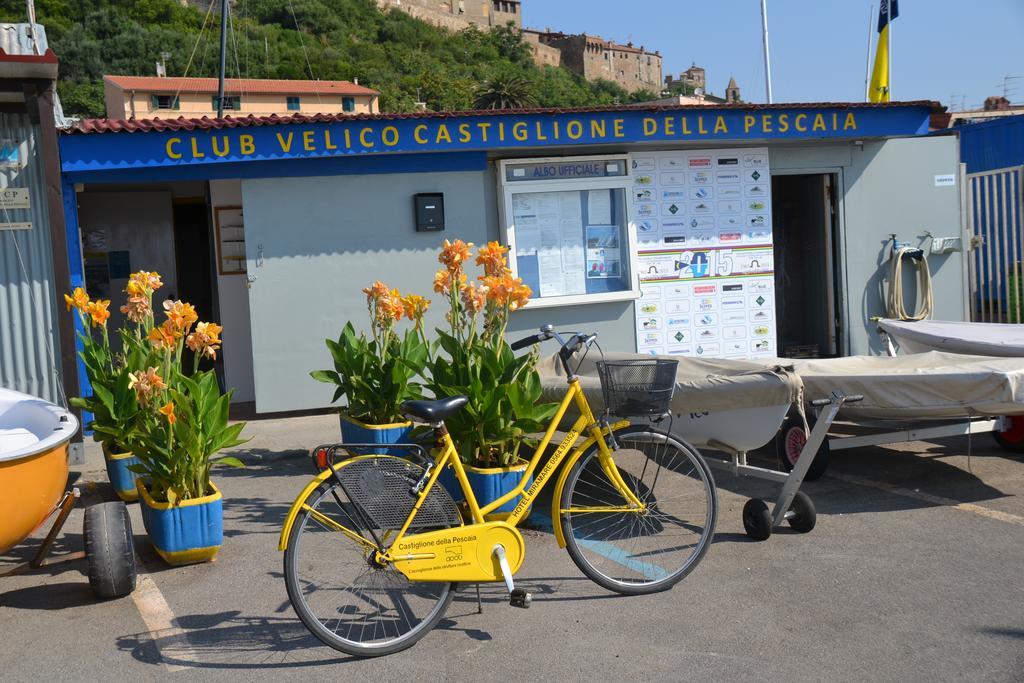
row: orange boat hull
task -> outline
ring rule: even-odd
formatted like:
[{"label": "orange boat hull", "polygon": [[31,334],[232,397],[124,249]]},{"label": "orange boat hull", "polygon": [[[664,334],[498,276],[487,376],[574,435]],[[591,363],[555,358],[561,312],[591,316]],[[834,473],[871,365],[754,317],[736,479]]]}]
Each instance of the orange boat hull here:
[{"label": "orange boat hull", "polygon": [[47,451],[12,461],[0,461],[0,554],[18,544],[33,533],[54,509],[64,493],[68,475],[68,442]]}]

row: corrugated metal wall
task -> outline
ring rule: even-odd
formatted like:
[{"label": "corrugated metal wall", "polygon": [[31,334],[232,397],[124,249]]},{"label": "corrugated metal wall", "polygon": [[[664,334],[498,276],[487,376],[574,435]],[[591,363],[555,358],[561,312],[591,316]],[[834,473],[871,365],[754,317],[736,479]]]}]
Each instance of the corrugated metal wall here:
[{"label": "corrugated metal wall", "polygon": [[971,174],[1024,165],[1024,115],[1007,117],[988,122],[962,125],[955,129],[959,134],[961,142],[961,161],[967,165],[967,172]]},{"label": "corrugated metal wall", "polygon": [[0,114],[0,143],[18,145],[19,166],[0,166],[0,188],[14,187],[29,188],[30,209],[0,210],[0,223],[32,222],[31,230],[0,230],[0,386],[35,395],[54,402],[62,402],[57,387],[57,370],[55,357],[58,347],[57,316],[65,314],[56,304],[58,293],[53,291],[53,273],[46,191],[39,146],[39,126],[31,123],[25,114]]}]

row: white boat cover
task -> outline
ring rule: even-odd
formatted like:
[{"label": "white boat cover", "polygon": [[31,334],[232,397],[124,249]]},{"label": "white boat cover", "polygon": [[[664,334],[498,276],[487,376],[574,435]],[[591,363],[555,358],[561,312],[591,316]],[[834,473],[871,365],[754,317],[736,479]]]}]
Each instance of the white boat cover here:
[{"label": "white boat cover", "polygon": [[893,420],[955,418],[968,416],[1024,414],[1024,359],[987,357],[930,351],[923,353],[892,357],[859,356],[831,359],[791,360],[804,385],[807,401],[834,395],[864,395],[863,402],[845,405],[841,413],[842,417]]},{"label": "white boat cover", "polygon": [[980,356],[1024,357],[1024,324],[987,323],[925,320],[919,321],[906,321],[883,319],[878,322],[879,328],[897,341],[903,353],[914,354],[933,350]]},{"label": "white boat cover", "polygon": [[51,449],[68,440],[78,431],[78,419],[70,412],[56,405],[35,397],[7,389],[0,388],[0,462],[17,460]]},{"label": "white boat cover", "polygon": [[[785,405],[801,402],[802,382],[792,371],[791,361],[781,359],[773,362],[662,356],[667,359],[678,360],[677,383],[671,406],[674,413],[711,412]],[[560,401],[564,395],[566,384],[565,373],[556,353],[539,361],[538,366],[546,401]],[[583,362],[578,372],[582,388],[595,414],[604,410],[604,403],[596,367],[600,354],[593,350]],[[605,357],[607,361],[649,359],[653,356],[624,353],[606,353]]]}]

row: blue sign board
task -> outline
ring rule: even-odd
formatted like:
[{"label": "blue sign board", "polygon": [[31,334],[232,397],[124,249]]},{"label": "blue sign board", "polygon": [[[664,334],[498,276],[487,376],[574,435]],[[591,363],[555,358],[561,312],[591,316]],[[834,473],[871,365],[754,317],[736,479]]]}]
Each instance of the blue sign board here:
[{"label": "blue sign board", "polygon": [[241,126],[235,128],[63,135],[61,141],[62,168],[65,173],[109,171],[123,169],[190,167],[242,162],[332,158],[417,152],[457,152],[575,146],[579,145],[687,142],[759,142],[777,140],[862,138],[927,134],[930,110],[926,105],[876,107],[773,108],[629,109],[585,113],[479,114],[398,118],[357,118],[328,122]]}]

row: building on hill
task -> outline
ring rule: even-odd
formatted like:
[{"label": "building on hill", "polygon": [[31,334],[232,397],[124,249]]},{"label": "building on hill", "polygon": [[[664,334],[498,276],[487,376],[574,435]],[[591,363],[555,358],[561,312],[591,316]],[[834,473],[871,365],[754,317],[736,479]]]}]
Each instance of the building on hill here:
[{"label": "building on hill", "polygon": [[585,33],[573,35],[558,32],[525,30],[524,35],[528,42],[557,49],[561,52],[561,65],[583,76],[589,80],[602,79],[614,82],[630,92],[645,90],[660,92],[662,85],[662,58],[659,51],[649,52],[643,46],[635,47],[631,42],[624,45]]},{"label": "building on hill", "polygon": [[461,30],[471,25],[486,29],[511,23],[517,28],[522,28],[521,0],[375,0],[380,9],[397,9],[419,19],[450,30]]},{"label": "building on hill", "polygon": [[740,90],[733,76],[730,79],[725,92],[725,101],[728,103],[736,103],[741,102]]},{"label": "building on hill", "polygon": [[665,88],[671,88],[679,83],[691,90],[694,95],[700,95],[704,93],[706,89],[706,74],[705,69],[692,63],[691,67],[679,74],[679,78],[675,78],[672,73],[665,76]]},{"label": "building on hill", "polygon": [[565,67],[591,80],[600,78],[617,83],[629,92],[644,90],[660,93],[662,86],[662,59],[659,52],[648,52],[643,47],[637,48],[630,43],[623,45],[585,34],[574,35],[557,32],[522,29],[522,3],[518,0],[374,0],[379,8],[399,10],[413,17],[451,31],[460,31],[472,26],[486,30],[511,24],[522,31],[523,40],[532,48],[534,61],[540,66]]},{"label": "building on hill", "polygon": [[[742,103],[739,87],[732,76],[725,90],[725,97],[706,92],[703,87],[694,90],[693,94],[683,94],[676,92],[663,92],[660,98],[639,103],[638,106],[663,106],[700,105],[706,106],[736,103]],[[683,73],[679,79],[675,79],[670,75],[666,77],[665,82],[670,89],[673,84],[684,82],[684,76],[693,69]],[[696,67],[700,72],[703,79],[704,68]]]},{"label": "building on hill", "polygon": [[528,44],[533,52],[534,62],[539,66],[548,66],[559,67],[564,66],[562,60],[562,50],[552,45],[546,44],[541,38],[552,33],[548,30],[542,31],[527,29],[523,29],[522,34],[523,40]]},{"label": "building on hill", "polygon": [[[370,114],[378,112],[379,92],[348,81],[275,80],[265,79],[225,79],[225,114],[236,116],[258,116],[326,113],[337,114]],[[165,118],[217,116],[218,79],[212,78],[150,77],[106,75],[104,79],[106,113],[109,118]]]}]

